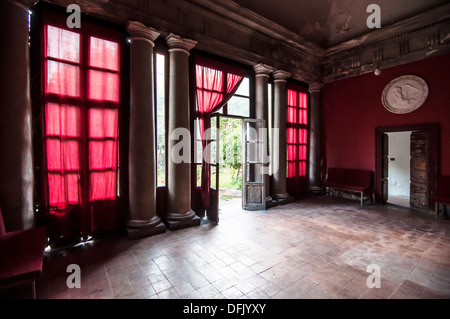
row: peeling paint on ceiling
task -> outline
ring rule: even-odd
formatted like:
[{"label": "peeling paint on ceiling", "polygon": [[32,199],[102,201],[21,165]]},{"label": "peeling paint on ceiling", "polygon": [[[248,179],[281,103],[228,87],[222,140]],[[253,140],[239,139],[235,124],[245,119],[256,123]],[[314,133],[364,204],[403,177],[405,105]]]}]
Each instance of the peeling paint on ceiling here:
[{"label": "peeling paint on ceiling", "polygon": [[387,26],[444,4],[449,0],[334,0],[234,0],[237,4],[258,14],[274,22],[314,43],[326,49],[373,31],[367,27],[366,20],[369,15],[366,11],[368,4],[378,4],[381,9],[381,26]]}]

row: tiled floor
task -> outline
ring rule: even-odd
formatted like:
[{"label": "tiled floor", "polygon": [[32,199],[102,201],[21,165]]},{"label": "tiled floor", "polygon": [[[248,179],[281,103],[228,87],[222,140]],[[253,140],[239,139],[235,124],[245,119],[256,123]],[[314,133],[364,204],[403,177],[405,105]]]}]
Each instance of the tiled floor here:
[{"label": "tiled floor", "polygon": [[[37,282],[37,298],[289,298],[450,298],[450,220],[435,220],[432,216],[393,206],[368,206],[360,207],[358,202],[321,197],[316,197],[259,212],[240,211],[239,206],[229,206],[221,215],[221,221],[218,227],[205,223],[197,227],[174,231],[143,239],[132,241],[122,238],[97,242],[66,251],[54,251],[44,259],[44,273]],[[66,284],[67,276],[66,267],[70,264],[79,264],[81,272],[81,288],[69,289]],[[380,266],[381,288],[368,288],[367,279],[371,274],[365,271],[371,263]]]}]

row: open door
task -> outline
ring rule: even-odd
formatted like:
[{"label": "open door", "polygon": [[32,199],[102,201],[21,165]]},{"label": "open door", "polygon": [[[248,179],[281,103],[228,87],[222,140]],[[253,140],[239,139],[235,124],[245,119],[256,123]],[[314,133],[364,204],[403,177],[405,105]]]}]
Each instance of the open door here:
[{"label": "open door", "polygon": [[375,148],[376,152],[375,163],[376,167],[375,172],[376,176],[375,183],[375,193],[377,203],[386,204],[387,184],[384,177],[387,176],[387,166],[386,166],[388,145],[384,136],[390,132],[403,132],[407,131],[411,132],[410,153],[411,158],[410,167],[410,207],[422,210],[434,210],[434,199],[437,189],[437,180],[439,175],[440,159],[440,123],[431,123],[429,124],[420,124],[399,126],[383,127],[379,127],[375,129]]},{"label": "open door", "polygon": [[264,164],[264,137],[263,130],[259,130],[264,126],[264,120],[244,119],[243,124],[242,140],[243,154],[242,201],[242,208],[245,210],[265,210],[266,206],[265,199],[265,180],[263,176],[265,172]]},{"label": "open door", "polygon": [[387,204],[388,198],[388,179],[389,171],[388,173],[389,167],[389,137],[387,134],[383,134],[382,137],[382,147],[381,145],[382,151],[381,159],[382,161],[381,182],[381,198],[382,204]]},{"label": "open door", "polygon": [[428,210],[428,189],[429,185],[428,158],[428,133],[420,131],[416,131],[411,133],[410,151],[411,153],[410,176],[410,207],[422,210]]}]

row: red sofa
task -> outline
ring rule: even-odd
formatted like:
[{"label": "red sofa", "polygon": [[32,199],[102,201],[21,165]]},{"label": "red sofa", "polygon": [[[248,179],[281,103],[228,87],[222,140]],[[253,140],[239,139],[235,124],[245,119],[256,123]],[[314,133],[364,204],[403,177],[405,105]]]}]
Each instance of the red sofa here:
[{"label": "red sofa", "polygon": [[354,169],[338,168],[328,168],[326,179],[323,185],[328,188],[327,195],[331,188],[340,189],[348,191],[357,192],[360,194],[360,198],[361,206],[363,205],[363,199],[365,194],[367,194],[373,203],[373,172],[369,170]]},{"label": "red sofa", "polygon": [[435,197],[435,208],[436,218],[440,217],[439,216],[443,217],[445,214],[447,205],[450,204],[450,176],[440,176],[438,180],[438,186],[437,193]]},{"label": "red sofa", "polygon": [[35,279],[42,273],[43,257],[46,239],[46,233],[45,228],[35,228],[26,230],[6,232],[2,215],[0,209],[0,289],[4,289],[12,286],[31,282],[32,290],[32,297],[36,299]]}]

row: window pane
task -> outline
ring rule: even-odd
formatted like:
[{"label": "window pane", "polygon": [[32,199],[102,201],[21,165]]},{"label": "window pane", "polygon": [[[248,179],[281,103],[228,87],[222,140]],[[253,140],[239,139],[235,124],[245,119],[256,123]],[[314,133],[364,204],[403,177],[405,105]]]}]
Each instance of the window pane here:
[{"label": "window pane", "polygon": [[63,207],[67,204],[78,204],[78,197],[79,179],[78,174],[70,174],[62,175],[49,173],[48,176],[49,202],[50,206]]},{"label": "window pane", "polygon": [[207,89],[211,91],[223,92],[223,72],[219,70],[214,69],[198,65],[196,65],[196,74],[197,88],[202,89]]},{"label": "window pane", "polygon": [[119,47],[118,43],[93,37],[90,37],[89,66],[107,69],[115,71],[119,71]]},{"label": "window pane", "polygon": [[300,109],[299,112],[299,122],[297,123],[302,124],[306,125],[307,123],[307,110],[305,109]]},{"label": "window pane", "polygon": [[114,199],[116,196],[116,181],[117,183],[116,175],[116,171],[108,171],[106,172],[100,172],[102,173],[96,172],[90,173],[90,200],[97,200]]},{"label": "window pane", "polygon": [[196,144],[196,155],[195,162],[198,163],[202,163],[202,143],[201,141],[197,141]]},{"label": "window pane", "polygon": [[89,90],[88,95],[89,99],[106,101],[117,102],[119,101],[119,75],[114,73],[92,70],[88,71],[89,86]]},{"label": "window pane", "polygon": [[307,130],[305,129],[299,129],[299,144],[307,144]]},{"label": "window pane", "polygon": [[287,145],[287,157],[288,161],[298,160],[297,159],[297,145]]},{"label": "window pane", "polygon": [[217,138],[217,117],[213,117],[211,118],[210,131],[209,138],[212,140],[216,140]]},{"label": "window pane", "polygon": [[299,145],[299,160],[306,160],[307,149],[306,145]]},{"label": "window pane", "polygon": [[61,95],[65,95],[74,97],[78,97],[80,94],[79,84],[80,80],[80,72],[79,67],[72,65],[64,63],[47,60],[46,87],[46,93],[52,93]]},{"label": "window pane", "polygon": [[46,56],[56,58],[73,62],[78,63],[79,59],[80,35],[77,33],[65,30],[55,27],[48,25],[47,28],[47,45]]},{"label": "window pane", "polygon": [[297,92],[292,90],[288,90],[287,93],[287,97],[288,99],[287,104],[288,106],[292,106],[296,107],[297,105]]},{"label": "window pane", "polygon": [[197,178],[196,182],[196,186],[200,187],[201,185],[201,176],[202,166],[200,165],[196,165],[196,174]]},{"label": "window pane", "polygon": [[62,142],[58,139],[47,139],[47,166],[48,170],[57,171],[72,171],[80,169],[79,158],[79,142],[71,140]]},{"label": "window pane", "polygon": [[156,54],[156,122],[156,131],[157,163],[157,186],[165,186],[165,118],[165,56],[161,54]]},{"label": "window pane", "polygon": [[231,97],[227,104],[228,110],[228,114],[231,115],[241,116],[245,117],[249,117],[250,114],[249,109],[249,100],[250,99],[242,97],[235,96]]},{"label": "window pane", "polygon": [[306,161],[300,161],[299,164],[299,176],[306,176]]},{"label": "window pane", "polygon": [[89,169],[94,170],[116,169],[117,165],[117,145],[116,141],[89,141]]},{"label": "window pane", "polygon": [[117,138],[118,130],[117,126],[118,124],[118,111],[114,109],[105,109],[89,108],[89,138]]},{"label": "window pane", "polygon": [[54,103],[50,103],[46,105],[46,135],[49,136],[76,137],[80,137],[80,129],[79,108],[74,106],[53,104]]},{"label": "window pane", "polygon": [[243,79],[238,89],[235,93],[235,94],[239,95],[243,95],[248,97],[250,96],[249,83],[249,78],[243,78]]},{"label": "window pane", "polygon": [[307,108],[307,94],[305,93],[299,93],[299,107],[302,108]]},{"label": "window pane", "polygon": [[287,128],[287,143],[294,144],[298,143],[297,142],[297,137],[296,130],[293,128]]},{"label": "window pane", "polygon": [[290,123],[294,123],[294,125],[297,121],[297,108],[291,107],[287,107],[287,122]]}]

